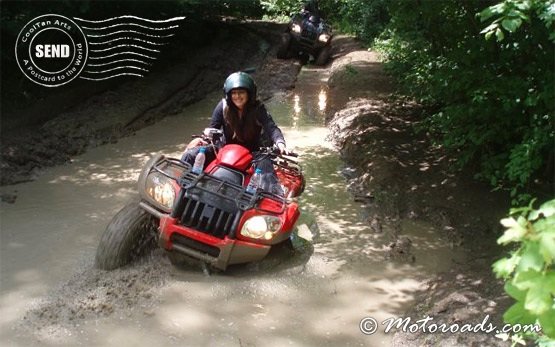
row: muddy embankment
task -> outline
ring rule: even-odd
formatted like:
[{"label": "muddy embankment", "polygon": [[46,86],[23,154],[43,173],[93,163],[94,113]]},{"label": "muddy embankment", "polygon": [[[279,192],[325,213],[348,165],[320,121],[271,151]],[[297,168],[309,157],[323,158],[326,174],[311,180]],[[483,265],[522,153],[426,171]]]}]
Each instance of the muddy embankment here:
[{"label": "muddy embankment", "polygon": [[[201,23],[196,27],[183,27],[180,34],[161,52],[162,58],[155,63],[151,72],[144,78],[117,79],[107,82],[75,81],[71,85],[40,92],[48,93],[47,97],[29,97],[23,105],[4,104],[2,110],[2,142],[0,164],[0,184],[5,185],[33,180],[45,167],[62,164],[89,148],[112,142],[162,118],[180,111],[183,107],[201,99],[208,93],[220,89],[227,74],[238,70],[254,67],[261,98],[266,99],[276,91],[292,88],[300,67],[298,63],[280,61],[275,58],[276,43],[284,29],[283,25],[265,22],[236,23],[229,22]],[[2,195],[2,201],[13,202],[16,196]],[[29,94],[23,88],[19,93]],[[195,34],[191,39],[191,31],[202,34]]]},{"label": "muddy embankment", "polygon": [[[490,266],[499,252],[494,246],[500,231],[499,220],[507,210],[507,196],[491,193],[488,187],[473,180],[471,173],[452,171],[453,159],[444,153],[440,147],[433,146],[427,133],[415,133],[415,128],[422,119],[423,110],[416,103],[392,97],[394,86],[385,74],[376,54],[363,50],[355,50],[333,62],[329,82],[331,99],[335,101],[335,113],[329,124],[336,143],[347,166],[344,172],[355,199],[365,205],[368,215],[367,221],[377,234],[385,230],[395,230],[389,255],[410,262],[415,260],[410,251],[411,239],[399,233],[399,224],[402,219],[422,220],[432,224],[439,232],[439,241],[449,244],[454,250],[465,250],[467,261],[454,264],[451,270],[426,284],[416,301],[417,305],[406,316],[416,320],[431,316],[434,323],[478,324],[482,322],[487,314],[495,324],[500,324],[502,312],[508,307],[501,285],[493,276]],[[508,345],[492,335],[483,333],[448,334],[400,333],[395,334],[394,346],[424,346],[441,344],[447,346]],[[429,252],[435,251],[431,245]]]}]

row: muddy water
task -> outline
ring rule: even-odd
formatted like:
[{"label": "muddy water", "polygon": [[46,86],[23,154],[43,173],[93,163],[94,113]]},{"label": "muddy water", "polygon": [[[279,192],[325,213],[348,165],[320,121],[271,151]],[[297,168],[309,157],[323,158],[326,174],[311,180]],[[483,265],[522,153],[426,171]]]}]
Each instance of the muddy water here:
[{"label": "muddy water", "polygon": [[447,268],[454,254],[436,239],[435,232],[430,226],[412,221],[400,221],[402,231],[412,239],[415,262],[387,261],[390,240],[388,229],[378,234],[371,230],[360,204],[352,202],[341,173],[342,163],[328,139],[324,121],[327,105],[326,74],[321,70],[304,68],[299,76],[297,86],[290,95],[278,95],[266,104],[284,131],[289,147],[300,153],[307,180],[307,188],[300,200],[302,211],[294,252],[280,250],[261,263],[231,267],[226,273],[207,276],[194,264],[181,269],[173,268],[162,252],[158,251],[138,264],[109,273],[92,269],[95,249],[105,225],[118,209],[135,194],[135,182],[142,164],[152,155],[159,152],[177,156],[193,133],[198,133],[206,125],[219,94],[211,95],[204,101],[114,144],[94,149],[75,159],[71,165],[50,169],[36,181],[1,189],[7,193],[18,193],[16,204],[3,204],[1,209],[0,282],[0,341],[2,345],[17,346],[37,345],[136,346],[168,345],[189,346],[388,346],[391,338],[381,327],[374,335],[363,335],[358,328],[363,317],[373,317],[379,322],[390,317],[399,316],[412,304],[413,294],[430,274]]}]

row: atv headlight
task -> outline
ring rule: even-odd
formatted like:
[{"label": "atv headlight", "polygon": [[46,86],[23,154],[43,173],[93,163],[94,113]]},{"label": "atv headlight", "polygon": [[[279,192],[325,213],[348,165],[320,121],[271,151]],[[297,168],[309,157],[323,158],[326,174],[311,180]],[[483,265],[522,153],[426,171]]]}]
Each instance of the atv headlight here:
[{"label": "atv headlight", "polygon": [[153,172],[147,177],[146,186],[145,188],[147,193],[152,199],[166,208],[171,209],[173,206],[175,200],[176,194],[174,187],[171,183],[171,179],[157,172]]},{"label": "atv headlight", "polygon": [[318,40],[325,43],[326,42],[330,39],[330,35],[326,34],[321,34],[320,36],[319,34]]},{"label": "atv headlight", "polygon": [[296,24],[293,24],[292,27],[292,31],[297,33],[301,33],[301,29],[300,25]]},{"label": "atv headlight", "polygon": [[243,236],[255,239],[259,239],[263,238],[269,240],[273,238],[275,234],[279,231],[282,225],[281,221],[278,217],[266,215],[260,216],[255,216],[248,219],[244,224],[240,232]]}]

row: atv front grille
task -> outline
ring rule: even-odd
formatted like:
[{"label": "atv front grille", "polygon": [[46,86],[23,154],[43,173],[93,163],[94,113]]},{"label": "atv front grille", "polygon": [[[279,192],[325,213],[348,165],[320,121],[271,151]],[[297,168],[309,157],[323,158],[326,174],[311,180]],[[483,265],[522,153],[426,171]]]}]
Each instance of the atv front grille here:
[{"label": "atv front grille", "polygon": [[219,238],[222,238],[230,233],[234,224],[235,218],[240,214],[235,211],[224,211],[216,206],[191,199],[186,198],[185,207],[180,219],[180,223],[185,226],[198,230]]},{"label": "atv front grille", "polygon": [[303,39],[312,41],[316,41],[316,40],[318,36],[317,32],[309,29],[308,30],[304,29],[306,30],[303,30],[301,35]]},{"label": "atv front grille", "polygon": [[[233,239],[243,212],[253,208],[263,213],[280,214],[285,211],[286,203],[284,198],[269,192],[259,191],[253,194],[247,192],[242,185],[232,183],[206,173],[196,174],[188,171],[183,174],[179,181],[181,189],[170,215],[173,218],[178,219],[180,224],[190,228],[213,236],[222,239],[226,236]],[[268,208],[262,208],[258,202],[264,200],[270,202]]]},{"label": "atv front grille", "polygon": [[194,174],[189,171],[180,180],[181,190],[176,203],[172,211],[171,216],[178,219],[180,224],[196,230],[222,239],[227,235],[233,238],[235,229],[244,211],[254,207],[258,198],[258,194],[254,195],[246,192],[243,186],[228,182],[205,173],[198,175]]}]

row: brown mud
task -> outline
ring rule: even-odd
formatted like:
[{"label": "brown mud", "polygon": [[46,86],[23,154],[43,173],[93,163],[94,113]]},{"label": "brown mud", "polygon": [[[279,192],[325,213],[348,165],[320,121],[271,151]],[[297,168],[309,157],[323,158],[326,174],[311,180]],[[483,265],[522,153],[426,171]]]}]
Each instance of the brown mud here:
[{"label": "brown mud", "polygon": [[[337,145],[347,166],[346,172],[354,198],[366,206],[368,214],[367,221],[377,233],[386,227],[396,231],[397,237],[390,245],[390,256],[410,262],[415,260],[410,250],[411,238],[400,233],[400,220],[423,220],[436,226],[441,242],[446,243],[454,250],[463,250],[468,260],[454,264],[451,270],[430,281],[417,296],[417,305],[404,317],[411,317],[413,322],[431,316],[434,324],[479,324],[489,315],[489,321],[500,327],[502,323],[501,315],[508,306],[508,300],[503,294],[502,284],[492,276],[491,265],[499,253],[495,241],[501,231],[499,221],[507,211],[507,196],[491,192],[489,187],[474,180],[470,172],[453,170],[454,158],[450,157],[438,146],[434,146],[428,133],[416,132],[424,111],[418,104],[395,96],[393,82],[387,77],[376,53],[350,47],[351,52],[336,59],[332,64],[329,85],[336,112],[329,123]],[[393,346],[487,346],[508,345],[490,333],[429,334],[420,331],[416,333],[397,332],[393,340]],[[433,247],[423,251],[433,252]]]}]

